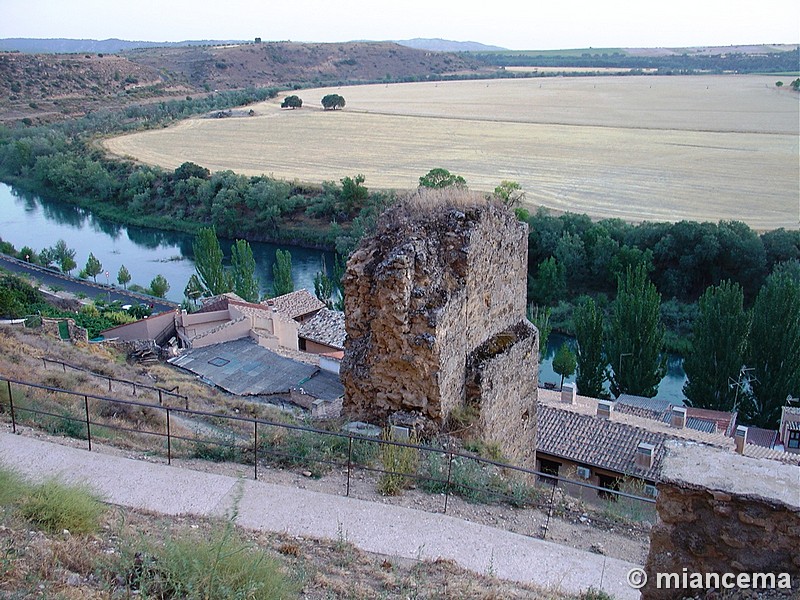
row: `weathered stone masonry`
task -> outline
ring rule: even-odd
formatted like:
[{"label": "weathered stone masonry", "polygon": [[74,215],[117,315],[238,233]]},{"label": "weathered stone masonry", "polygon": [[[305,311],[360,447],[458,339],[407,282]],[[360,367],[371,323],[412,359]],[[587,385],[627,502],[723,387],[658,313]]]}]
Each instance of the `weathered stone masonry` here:
[{"label": "weathered stone masonry", "polygon": [[800,468],[775,461],[753,459],[722,450],[685,442],[670,442],[663,462],[657,507],[659,520],[650,535],[650,550],[646,567],[649,582],[642,590],[642,600],[671,600],[690,595],[693,590],[657,589],[657,573],[682,573],[684,568],[690,573],[747,573],[787,573],[792,576],[795,593],[800,582]]},{"label": "weathered stone masonry", "polygon": [[480,402],[480,423],[486,439],[516,451],[507,455],[531,466],[535,447],[535,408],[538,360],[538,331],[525,319],[527,262],[527,226],[504,207],[481,201],[478,205],[429,208],[398,207],[384,216],[384,225],[356,251],[348,262],[345,284],[347,344],[341,374],[345,388],[344,410],[353,417],[380,423],[397,411],[417,413],[439,424],[444,424],[452,411],[468,402]]}]

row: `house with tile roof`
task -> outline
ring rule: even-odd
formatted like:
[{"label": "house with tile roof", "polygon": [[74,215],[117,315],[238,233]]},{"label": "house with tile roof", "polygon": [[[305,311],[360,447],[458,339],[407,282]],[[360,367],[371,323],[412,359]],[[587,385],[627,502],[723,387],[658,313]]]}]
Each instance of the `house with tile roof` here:
[{"label": "house with tile roof", "polygon": [[314,317],[321,309],[326,308],[326,305],[307,289],[304,288],[273,298],[262,301],[261,304],[286,317],[293,319],[299,323],[303,323]]},{"label": "house with tile roof", "polygon": [[779,437],[785,451],[793,454],[800,455],[800,406],[784,406],[782,409],[781,419],[779,429]]},{"label": "house with tile roof", "polygon": [[[715,421],[713,429],[707,425],[690,426],[686,407],[673,407],[665,420],[666,405],[656,400],[647,405],[614,402],[579,396],[573,393],[539,389],[538,420],[537,469],[546,475],[573,476],[599,487],[616,490],[624,477],[643,481],[649,492],[655,493],[654,485],[658,482],[665,443],[670,440],[688,440],[735,452],[737,447],[733,437],[728,434],[729,421],[719,415],[699,413],[707,419]],[[754,458],[767,458],[800,466],[800,455],[793,455],[750,443],[744,443],[739,452]],[[710,417],[719,417],[719,423]]]},{"label": "house with tile roof", "polygon": [[346,339],[345,322],[344,312],[322,308],[313,317],[302,324],[298,330],[299,346],[301,350],[316,354],[338,353],[343,351]]},{"label": "house with tile roof", "polygon": [[251,339],[263,347],[273,349],[280,347],[297,351],[297,331],[299,324],[293,319],[265,305],[246,302],[234,293],[228,293],[206,299],[199,310],[193,313],[182,312],[176,316],[177,335],[183,348],[197,348],[247,338]]}]

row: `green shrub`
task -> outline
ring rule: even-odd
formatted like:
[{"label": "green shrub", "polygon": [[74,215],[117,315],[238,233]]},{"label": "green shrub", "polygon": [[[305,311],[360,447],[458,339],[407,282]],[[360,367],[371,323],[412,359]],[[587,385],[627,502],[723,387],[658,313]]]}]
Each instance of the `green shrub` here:
[{"label": "green shrub", "polygon": [[32,488],[20,501],[19,511],[22,516],[46,531],[55,533],[66,529],[73,533],[86,533],[98,530],[100,518],[106,509],[97,496],[85,486],[66,485],[52,478]]},{"label": "green shrub", "polygon": [[[399,494],[404,489],[410,487],[413,482],[412,476],[415,475],[419,461],[419,451],[415,448],[388,443],[381,445],[380,456],[382,467],[385,472],[381,474],[377,487],[379,492],[383,495],[391,496]],[[383,435],[384,441],[391,441],[391,436],[386,430]],[[409,444],[417,444],[417,438],[413,436],[409,439]]]},{"label": "green shrub", "polygon": [[313,477],[320,477],[331,469],[334,463],[342,466],[347,462],[349,440],[343,436],[297,430],[291,430],[275,427],[268,432],[261,435],[259,455],[272,464],[283,467],[294,468],[298,467],[310,471]]}]

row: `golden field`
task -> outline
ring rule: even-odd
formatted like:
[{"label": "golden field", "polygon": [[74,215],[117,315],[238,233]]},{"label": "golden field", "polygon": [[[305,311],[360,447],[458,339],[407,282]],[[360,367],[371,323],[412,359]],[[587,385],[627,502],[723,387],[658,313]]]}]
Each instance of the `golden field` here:
[{"label": "golden field", "polygon": [[[773,85],[779,76],[724,76],[676,77],[610,76],[373,85],[296,91],[305,103],[300,110],[280,110],[280,98],[253,106],[256,116],[224,119],[189,119],[169,128],[119,137],[103,142],[110,152],[172,169],[189,160],[213,170],[229,169],[248,175],[262,174],[315,183],[363,173],[370,188],[411,189],[429,169],[440,166],[463,176],[472,190],[491,191],[502,180],[517,180],[526,191],[528,204],[586,213],[594,217],[618,217],[628,220],[743,220],[758,230],[800,226],[800,166],[799,162],[800,102],[792,90]],[[322,111],[319,101],[327,92],[343,95],[347,104],[344,110]]]}]

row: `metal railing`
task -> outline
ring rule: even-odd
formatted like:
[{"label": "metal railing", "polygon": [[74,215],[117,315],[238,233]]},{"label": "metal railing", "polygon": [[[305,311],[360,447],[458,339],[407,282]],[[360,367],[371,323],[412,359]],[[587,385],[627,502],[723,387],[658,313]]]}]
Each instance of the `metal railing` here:
[{"label": "metal railing", "polygon": [[[252,466],[254,480],[259,478],[259,464],[314,468],[314,464],[343,469],[346,476],[345,495],[350,496],[353,473],[357,470],[387,476],[406,478],[428,491],[443,495],[442,512],[447,513],[450,496],[457,495],[469,501],[485,502],[502,501],[520,507],[538,508],[547,512],[547,521],[543,527],[542,538],[546,537],[552,515],[563,510],[556,506],[556,489],[562,484],[610,496],[615,502],[633,504],[648,511],[653,511],[654,499],[476,456],[455,450],[272,421],[148,403],[79,392],[39,384],[0,377],[0,415],[8,412],[15,433],[22,414],[61,420],[71,425],[65,434],[87,440],[88,450],[92,450],[93,430],[96,438],[100,430],[111,430],[152,437],[162,441],[168,464],[182,455],[219,460],[231,459]],[[148,429],[92,420],[92,409],[95,405],[125,407],[161,414],[160,426]],[[76,401],[81,407],[70,415],[34,407],[23,391],[23,405],[13,397],[22,388],[54,395],[64,395]],[[409,451],[430,468],[424,473],[375,467],[382,449],[390,447]],[[480,486],[458,475],[469,464],[483,472],[492,471]],[[296,443],[301,436],[313,436],[312,445],[317,444],[324,449],[309,454],[308,448]],[[192,418],[201,419],[193,437],[176,432],[176,425],[186,430]],[[612,526],[619,525],[619,521],[593,516],[591,521]],[[626,527],[646,533],[647,529],[627,520]],[[220,422],[239,431],[221,429],[215,423]],[[293,435],[295,443],[273,443],[276,437],[292,442]],[[543,481],[551,485],[535,486],[533,481]],[[269,431],[277,433],[270,440]]]},{"label": "metal railing", "polygon": [[66,373],[67,368],[104,380],[108,380],[108,392],[112,393],[112,382],[126,385],[131,387],[131,395],[136,396],[138,390],[148,390],[157,394],[159,405],[163,405],[164,397],[179,399],[187,410],[189,407],[189,401],[188,396],[178,393],[179,389],[177,385],[171,389],[168,389],[118,378],[101,373],[96,372],[86,368],[56,359],[42,357],[43,366],[46,371],[48,368],[48,364],[54,364],[62,367],[62,372]]}]

